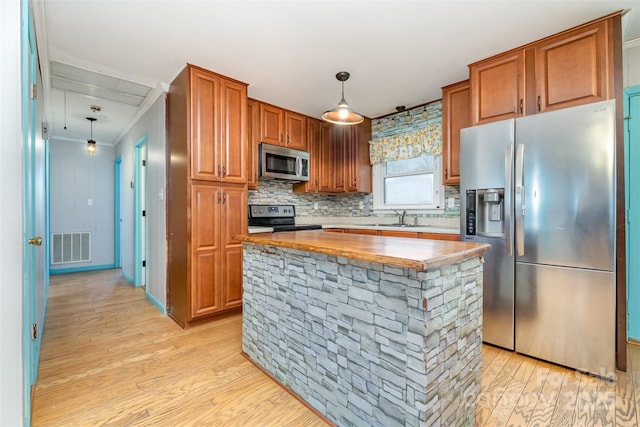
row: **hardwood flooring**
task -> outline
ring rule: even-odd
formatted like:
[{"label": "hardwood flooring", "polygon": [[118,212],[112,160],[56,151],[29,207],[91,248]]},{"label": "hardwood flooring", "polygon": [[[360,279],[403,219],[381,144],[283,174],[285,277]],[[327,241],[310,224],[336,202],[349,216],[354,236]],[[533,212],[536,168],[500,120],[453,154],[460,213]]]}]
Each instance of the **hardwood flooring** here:
[{"label": "hardwood flooring", "polygon": [[[88,426],[92,425],[133,426],[325,426],[322,420],[241,356],[241,314],[235,315],[184,331],[146,300],[143,289],[133,288],[121,277],[119,269],[52,276],[41,355],[40,369],[34,395],[32,421],[33,426]],[[618,372],[618,383],[612,383],[514,353],[483,345],[482,393],[477,405],[477,426],[637,426],[640,422],[640,346],[628,345],[628,373]]]}]

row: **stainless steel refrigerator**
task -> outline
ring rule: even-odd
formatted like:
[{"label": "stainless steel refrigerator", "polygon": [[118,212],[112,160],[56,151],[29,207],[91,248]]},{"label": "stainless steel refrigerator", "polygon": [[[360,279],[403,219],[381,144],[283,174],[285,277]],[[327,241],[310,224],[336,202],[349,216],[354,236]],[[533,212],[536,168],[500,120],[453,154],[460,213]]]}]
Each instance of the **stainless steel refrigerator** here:
[{"label": "stainless steel refrigerator", "polygon": [[461,235],[463,240],[489,243],[493,248],[485,254],[483,282],[483,341],[566,366],[610,377],[615,371],[615,130],[615,101],[605,101],[467,128],[461,131],[461,168],[460,183],[461,205]]}]

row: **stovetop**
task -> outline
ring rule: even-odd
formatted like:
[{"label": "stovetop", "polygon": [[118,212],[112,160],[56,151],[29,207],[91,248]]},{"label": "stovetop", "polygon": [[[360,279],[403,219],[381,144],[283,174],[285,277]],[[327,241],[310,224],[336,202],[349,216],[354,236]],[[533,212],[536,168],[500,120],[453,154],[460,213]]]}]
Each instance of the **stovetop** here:
[{"label": "stovetop", "polygon": [[295,225],[295,207],[292,205],[249,205],[249,211],[248,226],[261,226],[273,228],[274,232],[283,231],[291,231],[308,230],[321,229],[322,225]]}]

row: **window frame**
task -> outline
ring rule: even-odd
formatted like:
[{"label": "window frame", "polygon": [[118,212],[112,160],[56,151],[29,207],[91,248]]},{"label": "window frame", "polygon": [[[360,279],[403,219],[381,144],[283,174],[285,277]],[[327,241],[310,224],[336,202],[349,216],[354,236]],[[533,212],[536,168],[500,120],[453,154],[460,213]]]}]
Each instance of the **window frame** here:
[{"label": "window frame", "polygon": [[[410,211],[414,213],[437,214],[442,214],[445,210],[445,190],[442,181],[442,155],[434,155],[435,168],[431,169],[427,169],[413,173],[391,174],[386,174],[386,162],[379,163],[372,166],[373,204],[373,210],[379,213],[394,213],[394,211]],[[434,204],[396,205],[384,205],[384,179],[387,177],[420,175],[424,173],[433,173],[434,178],[433,182],[434,198]]]}]

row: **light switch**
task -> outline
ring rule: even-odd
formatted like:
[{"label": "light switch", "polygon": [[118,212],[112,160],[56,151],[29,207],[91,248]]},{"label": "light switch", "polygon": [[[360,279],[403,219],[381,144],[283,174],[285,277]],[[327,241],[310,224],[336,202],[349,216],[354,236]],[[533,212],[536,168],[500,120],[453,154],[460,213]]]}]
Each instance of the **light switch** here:
[{"label": "light switch", "polygon": [[449,197],[448,200],[448,208],[454,208],[455,206],[455,199],[453,197]]},{"label": "light switch", "polygon": [[88,200],[88,206],[92,206],[93,205],[93,201],[90,197]]},{"label": "light switch", "polygon": [[164,199],[164,193],[163,188],[161,188],[158,194],[158,200],[163,201]]}]

